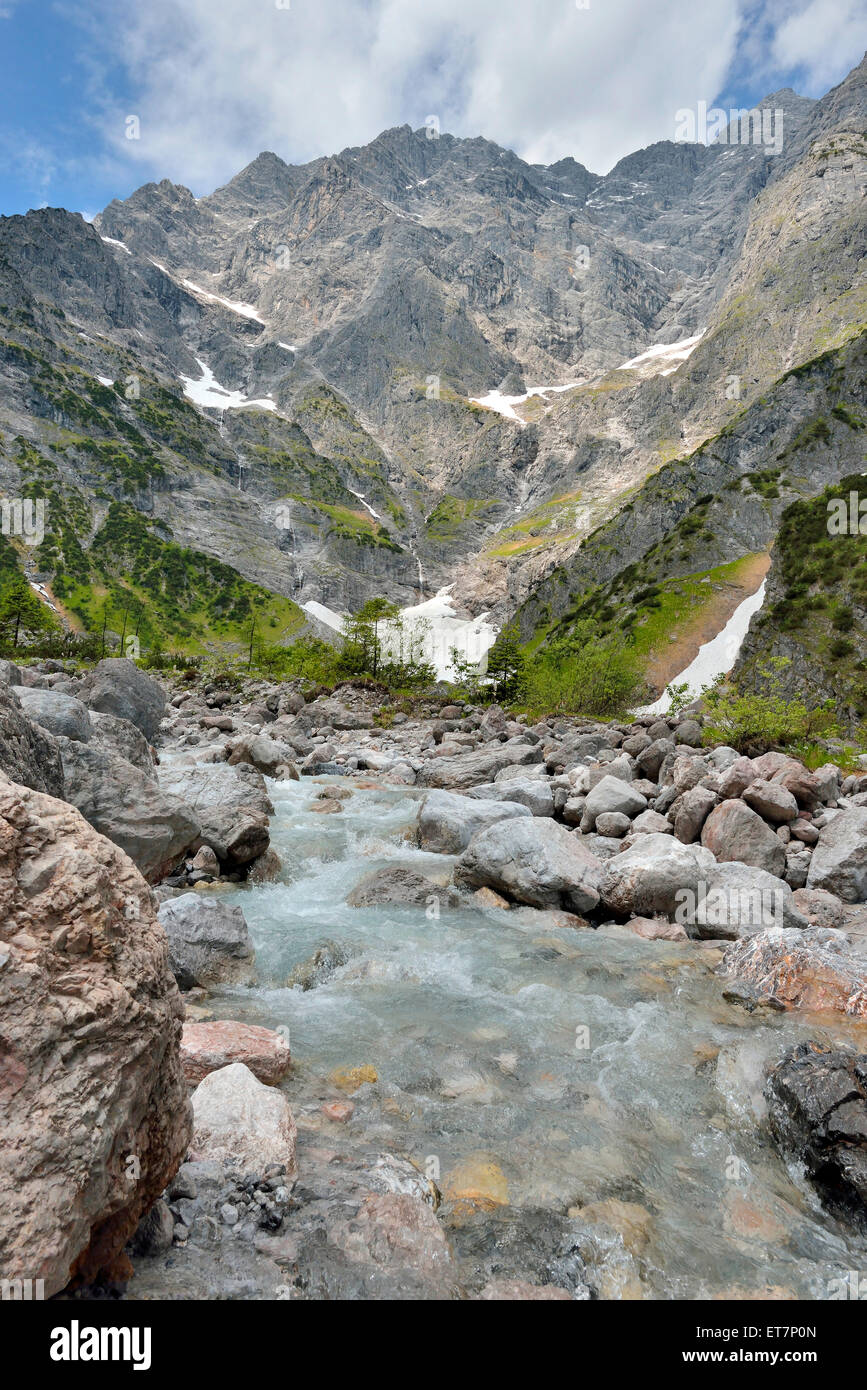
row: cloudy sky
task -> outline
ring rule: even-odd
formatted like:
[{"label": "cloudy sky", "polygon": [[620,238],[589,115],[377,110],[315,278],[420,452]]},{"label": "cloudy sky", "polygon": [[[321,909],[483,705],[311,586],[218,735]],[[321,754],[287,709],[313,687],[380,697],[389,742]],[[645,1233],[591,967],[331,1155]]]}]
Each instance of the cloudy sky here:
[{"label": "cloudy sky", "polygon": [[0,0],[0,214],[49,204],[91,213],[149,179],[171,178],[201,195],[227,180],[264,148],[294,163],[367,141],[387,127],[438,117],[442,131],[487,137],[534,161],[548,162],[570,154],[595,172],[606,172],[623,154],[674,134],[676,111],[704,101],[726,107],[749,105],[783,86],[816,97],[843,78],[867,48],[867,0],[717,0],[686,4],[679,0]]}]

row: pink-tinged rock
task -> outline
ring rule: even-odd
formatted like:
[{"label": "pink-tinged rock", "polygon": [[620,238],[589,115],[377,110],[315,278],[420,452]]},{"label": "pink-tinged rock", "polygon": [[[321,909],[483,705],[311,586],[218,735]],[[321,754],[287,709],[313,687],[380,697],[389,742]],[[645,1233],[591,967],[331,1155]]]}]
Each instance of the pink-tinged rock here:
[{"label": "pink-tinged rock", "polygon": [[723,771],[719,780],[719,795],[724,800],[740,797],[745,790],[755,779],[757,775],[753,761],[745,757],[740,757]]},{"label": "pink-tinged rock", "polygon": [[726,950],[718,973],[734,982],[727,993],[745,1001],[770,1002],[780,1008],[842,1014],[859,1019],[867,1019],[867,961],[853,953],[839,934],[819,927],[765,931],[732,943]]},{"label": "pink-tinged rock", "polygon": [[712,852],[719,862],[737,861],[782,877],[785,871],[786,861],[785,847],[775,833],[756,812],[740,800],[730,799],[723,802],[711,812],[702,830],[701,843]]},{"label": "pink-tinged rock", "polygon": [[273,1085],[280,1081],[290,1069],[291,1057],[289,1045],[281,1034],[271,1029],[229,1020],[206,1022],[186,1022],[183,1027],[181,1056],[184,1074],[188,1082],[196,1085],[208,1074],[236,1062],[244,1063],[262,1083]]},{"label": "pink-tinged rock", "polygon": [[625,924],[626,929],[647,940],[659,940],[680,941],[688,939],[686,931],[680,924],[670,922],[663,918],[634,917]]},{"label": "pink-tinged rock", "polygon": [[844,905],[840,898],[834,894],[823,889],[803,887],[794,892],[793,899],[798,910],[815,926],[838,929],[844,926]]},{"label": "pink-tinged rock", "polygon": [[766,820],[776,825],[792,822],[798,818],[798,806],[795,796],[780,783],[758,779],[743,791],[743,800]]},{"label": "pink-tinged rock", "polygon": [[323,1114],[328,1119],[336,1122],[343,1123],[348,1122],[351,1118],[354,1112],[355,1107],[353,1103],[349,1101],[335,1101],[325,1103],[320,1107]]},{"label": "pink-tinged rock", "polygon": [[71,805],[12,783],[0,774],[0,1029],[0,1104],[3,1108],[0,1141],[0,1270],[4,1279],[43,1279],[47,1297],[61,1290],[71,1279],[126,1278],[132,1272],[123,1247],[182,1163],[190,1136],[191,1112],[178,1054],[183,1007],[169,964],[166,936],[157,922],[151,890],[126,854],[95,831]]}]

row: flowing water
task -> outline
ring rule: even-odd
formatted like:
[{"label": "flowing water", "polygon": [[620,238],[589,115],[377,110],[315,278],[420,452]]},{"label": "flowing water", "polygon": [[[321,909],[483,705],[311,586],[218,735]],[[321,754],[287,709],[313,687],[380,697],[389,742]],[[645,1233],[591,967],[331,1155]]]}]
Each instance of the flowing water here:
[{"label": "flowing water", "polygon": [[[640,1236],[621,1239],[599,1225],[587,1280],[605,1297],[700,1298],[753,1294],[828,1299],[849,1271],[867,1271],[867,1244],[824,1212],[805,1180],[776,1156],[762,1124],[763,1067],[791,1044],[808,1037],[865,1044],[864,1029],[786,1014],[757,1017],[725,1002],[713,970],[719,954],[698,943],[647,942],[614,930],[578,931],[553,927],[545,916],[441,907],[353,909],[345,901],[354,884],[379,867],[405,865],[445,880],[452,860],[419,851],[410,840],[418,794],[397,788],[355,789],[339,815],[313,814],[309,808],[320,784],[268,783],[276,809],[271,840],[284,862],[280,882],[240,888],[225,899],[243,906],[257,950],[258,987],[222,991],[210,1001],[214,1015],[290,1029],[294,1070],[283,1084],[299,1123],[301,1173],[306,1143],[408,1155],[447,1192],[461,1187],[460,1173],[496,1173],[492,1199],[508,1201],[508,1211],[545,1209],[559,1213],[612,1199],[639,1207]],[[374,1066],[379,1080],[356,1091],[350,1124],[324,1120],[319,1105],[340,1096],[328,1076],[336,1067]],[[327,940],[341,944],[348,958],[325,982],[307,991],[286,986],[287,975]]]}]

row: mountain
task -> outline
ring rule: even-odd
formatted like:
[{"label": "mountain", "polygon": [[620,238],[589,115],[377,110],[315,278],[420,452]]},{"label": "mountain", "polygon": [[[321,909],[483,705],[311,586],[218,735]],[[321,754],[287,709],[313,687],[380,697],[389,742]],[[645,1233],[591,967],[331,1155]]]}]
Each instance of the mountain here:
[{"label": "mountain", "polygon": [[[824,373],[838,371],[853,410],[864,387],[854,377],[865,321],[865,62],[816,103],[785,89],[761,104],[784,114],[779,154],[750,143],[739,121],[714,145],[658,142],[598,176],[571,158],[535,166],[489,141],[398,127],[363,145],[295,167],[268,151],[206,198],[163,179],[108,205],[92,224],[58,208],[0,220],[0,484],[7,496],[50,494],[48,543],[34,553],[17,546],[19,561],[61,606],[73,555],[81,577],[69,621],[92,621],[95,594],[122,582],[130,553],[108,543],[136,513],[159,543],[227,565],[236,578],[291,605],[316,600],[339,610],[381,593],[405,605],[449,582],[464,611],[491,610],[499,622],[517,612],[526,635],[542,641],[590,584],[606,585],[681,522],[664,490],[695,486],[716,498],[698,571],[771,547],[782,507],[765,506],[750,539],[735,522],[756,509],[747,483],[733,513],[734,480],[773,470],[779,452],[792,451],[780,498],[810,494],[863,466],[858,435],[834,417],[816,469],[796,441],[795,423],[831,406]],[[626,550],[599,568],[599,536],[608,525],[629,538]],[[273,615],[276,638],[293,636],[302,620],[292,605]],[[205,645],[220,640],[219,623],[207,626]]]}]

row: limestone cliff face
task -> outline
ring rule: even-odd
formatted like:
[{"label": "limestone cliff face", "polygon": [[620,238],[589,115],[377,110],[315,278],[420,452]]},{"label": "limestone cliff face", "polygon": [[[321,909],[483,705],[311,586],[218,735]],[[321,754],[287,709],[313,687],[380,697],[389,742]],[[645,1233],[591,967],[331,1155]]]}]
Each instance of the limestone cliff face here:
[{"label": "limestone cliff face", "polygon": [[179,1055],[183,1007],[169,966],[166,935],[157,921],[150,890],[129,859],[85,822],[71,806],[0,777],[0,1171],[4,1196],[0,1225],[0,1274],[5,1279],[44,1280],[47,1297],[76,1280],[124,1274],[124,1244],[182,1162],[191,1134],[191,1113]]},{"label": "limestone cliff face", "polygon": [[[166,527],[177,543],[225,560],[246,578],[282,595],[347,607],[378,592],[411,603],[422,571],[429,589],[457,578],[463,595],[503,618],[563,565],[661,466],[690,455],[760,402],[785,372],[841,345],[864,324],[865,63],[818,103],[784,90],[761,103],[784,113],[784,142],[779,155],[728,136],[712,146],[664,141],[630,155],[603,178],[568,158],[548,167],[530,165],[489,141],[394,128],[370,143],[294,167],[266,151],[221,189],[201,199],[164,179],[109,205],[91,227],[67,212],[50,209],[0,221],[0,486],[13,495],[50,484],[85,552],[104,521],[109,500],[122,500]],[[473,403],[499,387],[517,397],[529,386],[571,387],[522,401],[516,418]],[[654,357],[624,370],[647,347],[689,339],[693,350],[668,363]],[[219,387],[203,406],[184,396],[181,379],[200,384],[208,372]],[[274,524],[278,504],[289,505],[291,525]]]}]

